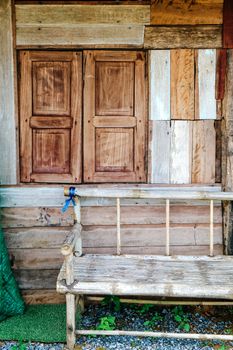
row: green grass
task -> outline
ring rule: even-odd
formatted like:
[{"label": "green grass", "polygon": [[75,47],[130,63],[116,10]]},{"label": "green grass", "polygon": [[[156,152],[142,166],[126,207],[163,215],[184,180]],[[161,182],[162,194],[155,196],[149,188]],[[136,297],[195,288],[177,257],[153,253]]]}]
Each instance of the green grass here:
[{"label": "green grass", "polygon": [[23,315],[15,316],[9,318],[1,322],[0,323],[0,340],[14,340],[46,342],[66,342],[66,337],[65,304],[60,304],[58,305],[32,305],[27,307],[25,312]]}]

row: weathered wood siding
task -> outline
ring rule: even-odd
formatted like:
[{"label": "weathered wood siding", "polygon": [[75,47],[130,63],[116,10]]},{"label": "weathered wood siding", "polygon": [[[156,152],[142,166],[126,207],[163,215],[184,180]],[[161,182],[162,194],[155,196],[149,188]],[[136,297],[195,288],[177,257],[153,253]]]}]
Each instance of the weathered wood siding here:
[{"label": "weathered wood siding", "polygon": [[16,5],[16,37],[17,45],[56,45],[85,45],[108,45],[109,47],[117,45],[124,46],[131,45],[137,47],[142,47],[144,40],[144,25],[150,24],[150,6],[136,5],[120,5],[116,6],[108,5],[41,5],[29,5],[25,7],[24,5]]},{"label": "weathered wood siding", "polygon": [[180,0],[175,0],[171,1],[167,0],[160,1],[156,0],[152,0],[151,17],[151,24],[164,25],[173,25],[188,24],[186,25],[195,24],[221,24],[223,21],[223,0],[198,0],[194,1],[190,0],[186,1]]},{"label": "weathered wood siding", "polygon": [[10,0],[2,0],[0,3],[0,74],[0,126],[1,124],[0,132],[0,165],[0,184],[17,184],[17,154],[16,131],[17,126],[15,112],[17,110],[14,87],[16,83],[14,80],[13,42],[12,10]]},{"label": "weathered wood siding", "polygon": [[189,1],[184,5],[183,1],[177,0],[171,3],[156,1],[151,6],[146,4],[117,5],[91,5],[83,4],[79,5],[37,4],[24,5],[16,4],[16,43],[18,47],[32,46],[37,47],[41,46],[54,47],[64,46],[103,47],[118,47],[173,48],[220,48],[222,44],[222,16],[223,0],[218,0],[213,4],[201,1],[194,4]]},{"label": "weathered wood siding", "polygon": [[150,86],[149,95],[150,124],[149,153],[149,182],[154,183],[175,183],[179,184],[198,183],[212,184],[216,182],[221,182],[221,120],[213,121],[222,118],[222,99],[225,93],[222,88],[225,72],[222,60],[222,55],[214,49],[202,49],[198,50],[186,49],[172,50],[151,50],[149,57]]},{"label": "weathered wood siding", "polygon": [[[51,300],[52,291],[54,291],[57,274],[62,262],[62,256],[60,252],[60,248],[63,241],[73,224],[73,209],[69,208],[65,214],[61,214],[61,206],[56,206],[50,201],[51,206],[46,206],[46,198],[42,193],[39,199],[45,201],[37,207],[35,202],[32,207],[25,206],[29,198],[25,194],[23,207],[8,206],[12,203],[19,203],[14,195],[12,198],[13,202],[6,202],[7,207],[2,209],[2,224],[8,248],[12,258],[13,268],[21,289],[29,301],[37,302],[41,301],[45,302]],[[121,218],[122,226],[122,253],[157,254],[165,254],[165,202],[156,200],[122,200]],[[209,250],[209,206],[202,201],[193,202],[182,201],[171,205],[171,254],[187,254],[207,255]],[[82,208],[82,222],[84,227],[83,238],[84,252],[116,254],[116,211],[115,200],[105,200],[101,199],[85,199],[81,200]],[[221,205],[217,203],[214,209],[214,250],[216,254],[221,254],[223,249],[222,236],[222,224]],[[56,190],[53,197],[59,203]],[[36,289],[40,290],[38,294],[34,294]],[[55,297],[56,302],[62,299]]]}]

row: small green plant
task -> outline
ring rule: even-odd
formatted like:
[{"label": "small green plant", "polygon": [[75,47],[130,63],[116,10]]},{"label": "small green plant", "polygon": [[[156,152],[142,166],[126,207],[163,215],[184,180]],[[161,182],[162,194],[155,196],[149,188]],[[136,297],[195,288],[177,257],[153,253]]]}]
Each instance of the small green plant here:
[{"label": "small green plant", "polygon": [[140,310],[139,311],[140,314],[145,314],[149,312],[147,311],[149,311],[155,306],[152,304],[143,304]]},{"label": "small green plant", "polygon": [[118,296],[114,296],[108,295],[110,296],[106,296],[102,301],[101,304],[104,305],[109,305],[110,309],[112,309],[117,312],[120,311],[121,305],[120,298]]},{"label": "small green plant", "polygon": [[187,316],[184,312],[182,306],[179,305],[172,309],[172,311],[173,317],[176,322],[178,322],[178,328],[182,330],[184,330],[188,332],[190,331],[190,322]]},{"label": "small green plant", "polygon": [[113,316],[109,315],[109,316],[102,317],[98,320],[100,321],[97,327],[97,330],[114,330],[116,328],[116,324],[115,322],[116,318]]},{"label": "small green plant", "polygon": [[151,329],[152,328],[160,321],[164,318],[156,312],[152,318],[151,319],[144,322],[144,326],[145,326]]},{"label": "small green plant", "polygon": [[26,350],[28,345],[29,344],[24,343],[22,339],[20,340],[19,340],[18,344],[13,345],[11,348],[11,350]]}]

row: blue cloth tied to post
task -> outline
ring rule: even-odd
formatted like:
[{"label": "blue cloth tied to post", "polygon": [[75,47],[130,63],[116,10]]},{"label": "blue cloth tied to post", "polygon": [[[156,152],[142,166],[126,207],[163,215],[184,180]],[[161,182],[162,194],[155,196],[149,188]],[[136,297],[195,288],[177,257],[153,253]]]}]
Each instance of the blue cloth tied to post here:
[{"label": "blue cloth tied to post", "polygon": [[69,197],[65,202],[64,206],[63,206],[62,210],[63,214],[68,208],[71,202],[73,202],[71,203],[75,206],[76,204],[74,199],[75,193],[75,187],[70,187],[69,190]]}]

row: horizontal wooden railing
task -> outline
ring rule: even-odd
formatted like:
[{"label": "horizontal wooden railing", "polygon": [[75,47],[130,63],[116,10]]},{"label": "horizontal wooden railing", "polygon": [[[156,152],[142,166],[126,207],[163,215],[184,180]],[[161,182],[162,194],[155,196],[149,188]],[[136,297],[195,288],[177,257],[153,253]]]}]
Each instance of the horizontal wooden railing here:
[{"label": "horizontal wooden railing", "polygon": [[[229,201],[233,200],[233,192],[221,192],[223,191],[215,192],[195,191],[175,190],[163,190],[147,188],[100,188],[95,188],[73,188],[73,194],[78,197],[91,197],[112,198],[116,198],[116,216],[117,238],[117,255],[121,255],[121,199],[125,198],[140,199],[138,198],[151,199],[159,199],[165,201],[166,219],[166,234],[165,255],[170,256],[170,204],[172,200],[198,200],[209,201],[210,205],[209,237],[209,255],[214,257],[214,201]],[[80,222],[81,213],[80,212],[80,203],[78,200],[75,210],[75,214],[78,222]],[[71,195],[69,188],[65,188],[64,193],[67,197]]]}]

